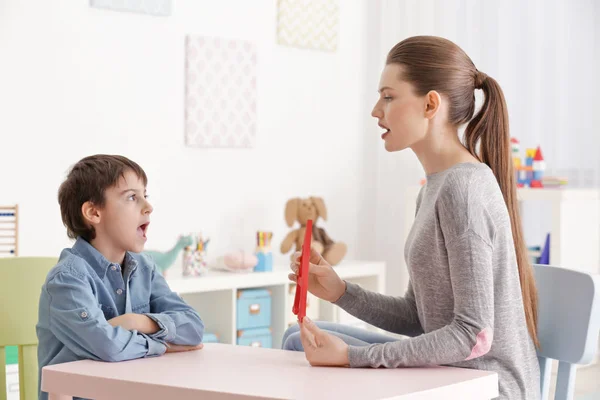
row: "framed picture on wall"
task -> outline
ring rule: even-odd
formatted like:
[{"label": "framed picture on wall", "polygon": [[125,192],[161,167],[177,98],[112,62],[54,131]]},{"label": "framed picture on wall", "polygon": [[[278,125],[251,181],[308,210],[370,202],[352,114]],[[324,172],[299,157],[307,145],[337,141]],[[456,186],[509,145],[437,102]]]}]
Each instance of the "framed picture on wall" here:
[{"label": "framed picture on wall", "polygon": [[185,66],[185,142],[188,147],[235,148],[254,148],[256,134],[257,79],[256,74],[257,57],[255,44],[249,41],[210,37],[187,35],[185,47],[186,58]]}]

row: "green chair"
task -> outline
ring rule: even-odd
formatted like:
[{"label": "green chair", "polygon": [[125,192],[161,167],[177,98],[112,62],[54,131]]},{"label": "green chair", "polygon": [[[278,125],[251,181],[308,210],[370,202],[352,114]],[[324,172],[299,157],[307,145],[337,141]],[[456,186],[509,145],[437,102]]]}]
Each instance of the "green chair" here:
[{"label": "green chair", "polygon": [[[57,262],[57,258],[43,257],[16,257],[12,258],[0,258],[0,323],[2,327],[0,331],[0,400],[6,400],[6,370],[5,363],[7,354],[5,346],[16,346],[18,350],[19,378],[20,400],[33,400],[38,398],[38,374],[36,325],[38,317],[38,303],[42,286],[48,273]],[[15,352],[15,347],[8,347],[9,356]]]}]

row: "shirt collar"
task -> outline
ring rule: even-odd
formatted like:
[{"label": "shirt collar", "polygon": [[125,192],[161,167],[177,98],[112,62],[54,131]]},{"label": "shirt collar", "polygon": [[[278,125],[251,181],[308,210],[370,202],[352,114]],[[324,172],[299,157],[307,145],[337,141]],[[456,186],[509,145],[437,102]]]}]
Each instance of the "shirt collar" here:
[{"label": "shirt collar", "polygon": [[[91,244],[81,237],[78,237],[72,249],[87,261],[102,280],[105,276],[109,267],[113,265],[118,265],[117,263],[113,263],[108,260],[95,248]],[[129,252],[126,252],[125,257],[125,264],[122,268],[129,266],[131,270],[130,275],[137,267],[137,262]]]}]

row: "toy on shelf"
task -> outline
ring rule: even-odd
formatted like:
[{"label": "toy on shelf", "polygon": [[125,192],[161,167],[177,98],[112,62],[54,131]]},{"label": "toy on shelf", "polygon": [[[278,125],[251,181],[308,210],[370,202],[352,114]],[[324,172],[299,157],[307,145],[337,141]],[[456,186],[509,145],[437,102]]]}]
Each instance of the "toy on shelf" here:
[{"label": "toy on shelf", "polygon": [[546,166],[541,150],[539,146],[535,149],[530,148],[526,149],[526,156],[523,164],[519,154],[519,150],[520,146],[519,141],[515,138],[511,138],[511,147],[513,158],[513,164],[515,171],[517,187],[543,188],[543,177]]},{"label": "toy on shelf", "polygon": [[564,177],[548,176],[544,176],[542,180],[542,183],[545,188],[556,188],[564,186],[568,184],[568,178]]},{"label": "toy on shelf", "polygon": [[527,249],[527,253],[531,264],[538,264],[539,262],[540,257],[541,253],[541,247],[539,246],[528,246]]},{"label": "toy on shelf", "polygon": [[538,260],[538,264],[542,264],[549,265],[550,263],[550,234],[549,232],[546,236],[545,243],[540,256]]},{"label": "toy on shelf", "polygon": [[194,246],[186,246],[184,250],[183,265],[183,277],[202,275],[207,269],[206,247],[210,239],[205,240],[200,236],[196,238]]},{"label": "toy on shelf", "polygon": [[299,221],[300,227],[292,231],[284,238],[280,249],[283,254],[288,253],[294,244],[295,246],[295,251],[301,250],[303,243],[303,239],[305,235],[306,225],[309,219],[314,222],[311,233],[312,237],[311,247],[321,254],[326,261],[332,265],[336,265],[342,260],[346,253],[348,247],[342,242],[334,242],[328,235],[324,229],[316,226],[317,220],[320,216],[323,220],[327,220],[327,211],[323,200],[318,197],[311,197],[303,199],[297,198],[291,199],[287,202],[285,210],[285,218],[288,226],[292,227],[295,221]]},{"label": "toy on shelf", "polygon": [[184,248],[192,246],[194,243],[194,238],[190,235],[185,235],[187,236],[180,235],[174,247],[166,252],[162,252],[154,250],[147,250],[143,252],[152,257],[158,269],[165,278],[166,276],[167,269],[171,267],[177,258],[179,254]]},{"label": "toy on shelf", "polygon": [[258,262],[258,258],[255,254],[239,250],[237,251],[233,251],[217,258],[215,264],[210,267],[212,268],[224,270],[231,272],[251,272]]},{"label": "toy on shelf", "polygon": [[18,256],[18,224],[19,220],[18,215],[18,205],[12,206],[0,206],[0,256]]},{"label": "toy on shelf", "polygon": [[309,265],[311,249],[310,242],[311,244],[312,220],[308,220],[306,224],[305,236],[302,247],[300,262],[300,267],[298,272],[296,290],[293,308],[292,310],[294,314],[298,316],[298,321],[301,322],[306,315],[306,310],[308,290]]},{"label": "toy on shelf", "polygon": [[254,272],[259,272],[272,271],[273,267],[273,257],[271,247],[272,232],[257,231],[257,244],[256,251],[257,263],[254,268]]},{"label": "toy on shelf", "polygon": [[546,236],[544,245],[543,247],[539,246],[531,246],[527,248],[529,258],[532,264],[541,264],[550,265],[550,232]]}]

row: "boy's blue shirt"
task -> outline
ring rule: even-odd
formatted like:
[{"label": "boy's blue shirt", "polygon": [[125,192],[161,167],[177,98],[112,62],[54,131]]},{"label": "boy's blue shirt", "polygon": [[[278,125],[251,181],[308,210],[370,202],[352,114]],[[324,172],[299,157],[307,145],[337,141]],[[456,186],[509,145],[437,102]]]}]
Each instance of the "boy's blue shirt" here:
[{"label": "boy's blue shirt", "polygon": [[[39,319],[36,328],[38,339],[38,361],[41,381],[41,370],[44,366],[85,359],[104,361],[121,361],[160,355],[166,352],[166,343],[182,345],[198,345],[203,337],[204,325],[198,313],[183,301],[180,296],[170,290],[165,280],[147,255],[126,252],[124,266],[112,263],[83,238],[78,238],[72,248],[63,250],[56,266],[50,271],[41,291],[39,306]],[[160,328],[158,332],[148,335],[118,327],[113,327],[106,321],[126,313],[144,314],[156,322]],[[40,391],[40,399],[47,400],[47,394]]]}]

